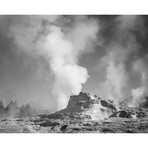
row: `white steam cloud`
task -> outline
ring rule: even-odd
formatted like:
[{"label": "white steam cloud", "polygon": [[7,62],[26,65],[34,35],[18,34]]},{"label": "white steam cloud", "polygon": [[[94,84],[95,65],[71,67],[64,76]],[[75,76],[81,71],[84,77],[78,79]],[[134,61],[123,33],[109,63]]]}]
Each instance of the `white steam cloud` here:
[{"label": "white steam cloud", "polygon": [[140,60],[135,61],[133,66],[133,70],[139,74],[140,74],[140,86],[138,88],[134,89],[131,90],[131,94],[133,98],[132,103],[133,106],[139,106],[140,102],[141,104],[141,99],[146,96],[148,96],[148,91],[147,93],[148,87],[148,66],[147,68],[146,64],[143,59],[138,59]]},{"label": "white steam cloud", "polygon": [[63,108],[67,105],[70,95],[74,94],[78,95],[82,89],[82,85],[86,82],[89,76],[87,69],[79,65],[79,56],[84,53],[93,51],[94,47],[94,43],[97,37],[98,27],[98,23],[94,19],[86,17],[76,16],[71,17],[53,16],[38,16],[34,17],[27,17],[22,19],[18,17],[11,23],[10,29],[9,36],[15,38],[14,42],[23,50],[37,56],[40,55],[45,57],[48,62],[50,66],[50,70],[51,70],[54,77],[54,82],[52,90],[53,97],[55,98],[57,107],[58,110]]},{"label": "white steam cloud", "polygon": [[101,65],[102,63],[105,68],[106,66],[105,71],[106,71],[105,80],[99,85],[100,91],[103,97],[104,98],[108,99],[113,100],[117,103],[119,102],[117,101],[124,99],[125,96],[124,91],[124,90],[127,86],[128,77],[127,73],[125,69],[125,66],[124,61],[126,57],[126,54],[124,50],[119,46],[114,46],[105,57],[102,58]]},{"label": "white steam cloud", "polygon": [[105,55],[101,58],[100,67],[98,68],[103,67],[105,78],[104,76],[104,81],[101,82],[99,86],[99,94],[104,98],[108,99],[113,100],[117,103],[131,97],[130,91],[132,86],[130,84],[130,74],[134,72],[129,73],[129,69],[127,72],[127,68],[130,64],[130,62],[128,66],[126,62],[128,61],[131,54],[136,52],[138,47],[137,42],[135,38],[135,36],[132,31],[136,29],[139,24],[139,17],[135,16],[120,16],[115,19],[115,21],[117,26],[114,31],[115,31],[115,35],[112,37],[112,41],[107,47],[107,51]]},{"label": "white steam cloud", "polygon": [[[102,21],[101,18],[92,16],[30,16],[13,16],[15,17],[5,16],[0,23],[4,28],[1,32],[6,28],[8,32],[6,36],[14,41],[13,42],[17,47],[15,50],[16,54],[20,54],[20,52],[27,54],[32,58],[44,58],[48,64],[50,78],[52,78],[49,90],[52,94],[52,96],[58,110],[66,107],[69,99],[69,96],[73,94],[78,95],[82,89],[82,85],[86,83],[88,78],[91,77],[87,88],[94,90],[101,98],[113,100],[118,103],[120,101],[129,98],[133,106],[137,106],[139,103],[141,98],[148,95],[147,92],[148,72],[147,61],[138,54],[140,45],[138,44],[136,34],[143,33],[142,30],[143,22],[141,16],[119,16],[113,17],[111,23],[107,21],[99,24],[97,20]],[[89,69],[87,69],[79,64],[80,58],[83,54],[82,60],[86,52],[88,57],[90,52],[94,51],[95,48],[96,55],[90,54],[90,58],[95,57],[89,61],[86,57],[86,63],[81,62]],[[99,59],[98,68],[96,74],[93,70],[96,65],[94,64],[97,58]],[[37,70],[39,77],[42,69]],[[98,33],[99,29],[101,30],[99,36]],[[109,29],[109,33],[105,31]],[[4,21],[6,25],[8,26],[3,25]],[[100,44],[99,39],[102,39]],[[91,73],[95,77],[91,76]],[[97,24],[102,25],[101,27]],[[140,84],[139,82],[140,77]]]},{"label": "white steam cloud", "polygon": [[78,57],[81,53],[89,51],[93,49],[87,49],[86,45],[87,46],[91,47],[90,45],[90,41],[96,39],[96,35],[98,31],[98,26],[95,21],[94,23],[92,20],[91,24],[87,19],[87,22],[80,22],[76,23],[74,27],[71,28],[68,32],[64,33],[60,27],[55,26],[51,26],[50,29],[50,33],[48,34],[44,44],[47,55],[48,54],[49,58],[49,62],[53,73],[55,77],[55,80],[52,92],[53,92],[53,94],[57,99],[57,103],[58,109],[64,108],[67,104],[69,99],[69,96],[72,94],[78,95],[80,92],[82,88],[82,84],[84,84],[87,80],[89,76],[86,68],[82,67],[78,65]]}]

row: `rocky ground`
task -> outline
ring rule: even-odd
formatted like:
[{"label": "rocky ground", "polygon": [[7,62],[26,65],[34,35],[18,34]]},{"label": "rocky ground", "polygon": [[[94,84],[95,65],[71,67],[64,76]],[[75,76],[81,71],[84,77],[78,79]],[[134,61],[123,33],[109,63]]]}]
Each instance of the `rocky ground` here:
[{"label": "rocky ground", "polygon": [[23,119],[5,119],[0,121],[0,132],[3,133],[148,133],[148,118],[134,119],[115,117],[109,118],[101,121],[91,120],[82,120],[74,119],[76,120],[67,119],[63,120],[57,119],[50,119],[49,115],[45,115],[43,116],[39,116]]},{"label": "rocky ground", "polygon": [[47,114],[38,115],[30,117],[21,118],[5,119],[0,119],[0,132],[3,133],[148,133],[148,108],[132,108],[126,107],[126,108],[118,106],[112,101],[106,100],[101,99],[95,95],[85,93],[81,93],[77,96],[71,96],[70,100],[66,108],[51,115]]}]

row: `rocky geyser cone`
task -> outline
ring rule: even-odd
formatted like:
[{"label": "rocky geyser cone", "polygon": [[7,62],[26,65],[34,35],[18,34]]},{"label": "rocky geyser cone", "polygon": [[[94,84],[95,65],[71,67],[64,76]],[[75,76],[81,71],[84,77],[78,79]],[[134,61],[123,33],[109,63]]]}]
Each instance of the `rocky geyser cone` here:
[{"label": "rocky geyser cone", "polygon": [[100,98],[93,94],[81,92],[79,95],[75,95],[71,96],[67,106],[66,108],[60,111],[56,112],[56,114],[74,114],[81,115],[81,117],[85,117],[86,116],[91,118],[89,119],[99,120],[97,119],[103,120],[101,119],[107,118],[115,112],[117,111],[117,107],[114,103],[113,101],[108,100],[104,100]]}]

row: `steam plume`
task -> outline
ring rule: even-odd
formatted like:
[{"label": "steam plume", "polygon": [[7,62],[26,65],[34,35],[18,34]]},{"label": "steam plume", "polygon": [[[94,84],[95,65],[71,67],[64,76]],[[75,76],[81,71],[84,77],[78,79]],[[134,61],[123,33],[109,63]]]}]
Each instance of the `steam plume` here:
[{"label": "steam plume", "polygon": [[127,86],[128,77],[127,73],[125,69],[125,65],[124,63],[126,56],[126,54],[124,50],[119,46],[114,46],[105,57],[102,58],[101,64],[103,64],[105,68],[106,72],[105,79],[101,84],[99,88],[101,89],[102,94],[103,98],[107,98],[108,99],[113,100],[117,103],[125,97],[124,90]]},{"label": "steam plume", "polygon": [[136,53],[138,46],[135,36],[133,33],[133,29],[134,31],[136,30],[138,25],[139,25],[139,17],[135,16],[120,16],[116,18],[114,22],[117,22],[113,25],[117,25],[114,31],[116,32],[112,38],[111,37],[112,41],[107,47],[107,51],[105,55],[101,59],[100,66],[98,67],[104,67],[105,75],[104,80],[99,86],[100,91],[99,92],[103,98],[105,98],[113,100],[117,103],[120,101],[124,100],[128,97],[131,98],[129,89],[130,90],[132,86],[130,86],[130,79],[132,79],[130,76],[130,72],[128,66],[131,64],[126,61],[131,62],[129,59],[131,55]]},{"label": "steam plume", "polygon": [[67,34],[63,32],[61,28],[56,26],[51,26],[50,29],[50,33],[49,33],[45,42],[45,48],[50,60],[49,61],[52,70],[55,77],[55,80],[52,92],[53,92],[53,94],[57,99],[58,109],[64,108],[67,104],[71,93],[78,95],[80,92],[82,88],[82,84],[84,84],[87,80],[89,76],[86,68],[82,67],[78,65],[78,55],[79,57],[81,53],[89,51],[91,51],[85,47],[87,44],[90,48],[92,46],[88,45],[92,42],[89,41],[92,40],[96,39],[96,34],[98,30],[98,27],[95,21],[90,23],[87,19],[87,22],[84,22],[76,23],[75,26],[70,29],[71,30],[67,32]]},{"label": "steam plume", "polygon": [[89,76],[87,69],[79,65],[79,61],[78,59],[80,55],[86,52],[91,52],[94,47],[93,43],[96,39],[96,37],[98,30],[98,23],[93,19],[85,17],[78,16],[68,17],[64,17],[60,16],[58,17],[54,16],[49,18],[44,16],[45,17],[39,16],[41,17],[28,17],[19,23],[20,18],[16,19],[14,23],[10,27],[10,31],[9,35],[14,38],[15,43],[22,49],[26,52],[35,56],[42,56],[46,59],[50,66],[50,70],[51,70],[54,77],[54,82],[52,90],[53,97],[55,98],[58,110],[67,106],[68,101],[71,94],[79,94],[82,88],[82,84],[86,82]]},{"label": "steam plume", "polygon": [[26,103],[23,98],[27,98],[33,102],[32,104],[38,103],[38,108],[40,108],[42,104],[50,104],[49,108],[56,106],[56,110],[66,107],[70,94],[78,94],[81,90],[95,93],[102,98],[114,100],[118,102],[127,98],[132,105],[138,106],[142,97],[147,96],[147,64],[148,60],[146,43],[146,26],[144,21],[147,17],[137,16],[55,16],[2,16],[0,19],[0,36],[2,41],[0,43],[1,50],[0,51],[0,80],[2,85],[0,85],[0,92],[1,96],[14,97],[22,97],[19,102]]},{"label": "steam plume", "polygon": [[140,86],[138,88],[134,89],[131,90],[131,94],[133,98],[132,105],[137,106],[139,106],[142,101],[143,98],[147,96],[148,96],[148,91],[147,93],[148,87],[148,72],[147,68],[148,68],[146,65],[144,60],[140,59],[136,61],[135,62],[133,68],[135,72],[139,73],[140,75]]}]

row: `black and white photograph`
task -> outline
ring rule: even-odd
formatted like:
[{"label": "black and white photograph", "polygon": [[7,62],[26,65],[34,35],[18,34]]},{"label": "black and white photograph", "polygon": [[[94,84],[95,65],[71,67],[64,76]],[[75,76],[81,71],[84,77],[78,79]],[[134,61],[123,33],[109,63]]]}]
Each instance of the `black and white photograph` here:
[{"label": "black and white photograph", "polygon": [[148,15],[0,15],[0,133],[99,133],[148,133]]}]

